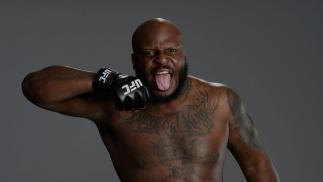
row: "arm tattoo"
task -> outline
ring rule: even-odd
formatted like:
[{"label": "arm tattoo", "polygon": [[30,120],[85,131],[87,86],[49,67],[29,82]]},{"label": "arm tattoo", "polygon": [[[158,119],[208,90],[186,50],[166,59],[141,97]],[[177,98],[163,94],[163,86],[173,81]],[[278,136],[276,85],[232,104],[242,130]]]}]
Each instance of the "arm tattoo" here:
[{"label": "arm tattoo", "polygon": [[234,125],[237,125],[239,134],[241,135],[243,139],[246,143],[254,148],[259,149],[261,148],[260,143],[255,125],[251,117],[247,113],[238,95],[236,94],[232,91],[227,91],[227,93],[228,99],[227,99],[231,112],[233,116],[233,121]]}]

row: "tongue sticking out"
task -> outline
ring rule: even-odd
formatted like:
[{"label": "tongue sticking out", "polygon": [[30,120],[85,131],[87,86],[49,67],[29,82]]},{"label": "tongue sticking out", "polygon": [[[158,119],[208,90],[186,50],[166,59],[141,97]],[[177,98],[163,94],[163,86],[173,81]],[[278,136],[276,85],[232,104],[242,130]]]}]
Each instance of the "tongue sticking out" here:
[{"label": "tongue sticking out", "polygon": [[154,76],[156,77],[155,78],[158,89],[164,91],[169,89],[170,85],[171,78],[170,74],[158,74]]}]

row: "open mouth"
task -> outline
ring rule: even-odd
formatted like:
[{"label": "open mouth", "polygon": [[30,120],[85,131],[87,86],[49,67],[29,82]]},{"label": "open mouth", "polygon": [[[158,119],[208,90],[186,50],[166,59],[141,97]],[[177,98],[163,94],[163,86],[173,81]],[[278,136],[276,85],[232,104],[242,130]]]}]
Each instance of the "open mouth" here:
[{"label": "open mouth", "polygon": [[159,91],[165,91],[169,90],[171,86],[171,82],[172,80],[173,74],[172,70],[168,69],[158,69],[154,72],[155,84]]}]

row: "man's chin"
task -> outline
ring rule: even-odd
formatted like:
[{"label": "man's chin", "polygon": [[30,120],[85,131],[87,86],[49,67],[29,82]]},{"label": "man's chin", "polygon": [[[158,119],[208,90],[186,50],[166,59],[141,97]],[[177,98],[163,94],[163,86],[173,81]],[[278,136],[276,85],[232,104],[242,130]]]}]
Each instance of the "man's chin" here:
[{"label": "man's chin", "polygon": [[169,89],[162,91],[155,87],[153,87],[150,89],[152,97],[152,102],[158,102],[163,103],[171,101],[176,99],[183,93],[184,85],[186,85],[187,77],[186,73],[179,81],[173,81]]},{"label": "man's chin", "polygon": [[174,96],[174,91],[175,93],[176,88],[171,88],[167,90],[160,90],[157,88],[153,88],[155,89],[151,89],[152,97],[152,101],[161,102],[166,102],[171,100],[175,98],[176,97],[172,97]]}]

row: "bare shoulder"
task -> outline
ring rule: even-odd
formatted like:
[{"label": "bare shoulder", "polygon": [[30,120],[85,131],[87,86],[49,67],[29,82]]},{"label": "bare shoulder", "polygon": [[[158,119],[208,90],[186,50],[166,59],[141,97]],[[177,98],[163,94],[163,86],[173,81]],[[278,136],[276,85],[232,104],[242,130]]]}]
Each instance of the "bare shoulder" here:
[{"label": "bare shoulder", "polygon": [[212,94],[216,95],[217,97],[222,96],[220,97],[226,98],[230,95],[237,97],[238,97],[238,94],[229,86],[223,83],[206,81],[206,80],[194,76],[190,76],[190,79],[191,77],[193,87],[206,89]]},{"label": "bare shoulder", "polygon": [[203,79],[192,76],[189,77],[192,79],[192,86],[198,90],[201,89],[206,90],[209,94],[209,98],[216,102],[218,107],[217,106],[218,110],[229,115],[231,114],[231,105],[235,105],[240,103],[240,99],[238,94],[229,86],[225,84],[216,82],[213,82],[207,81]]}]

